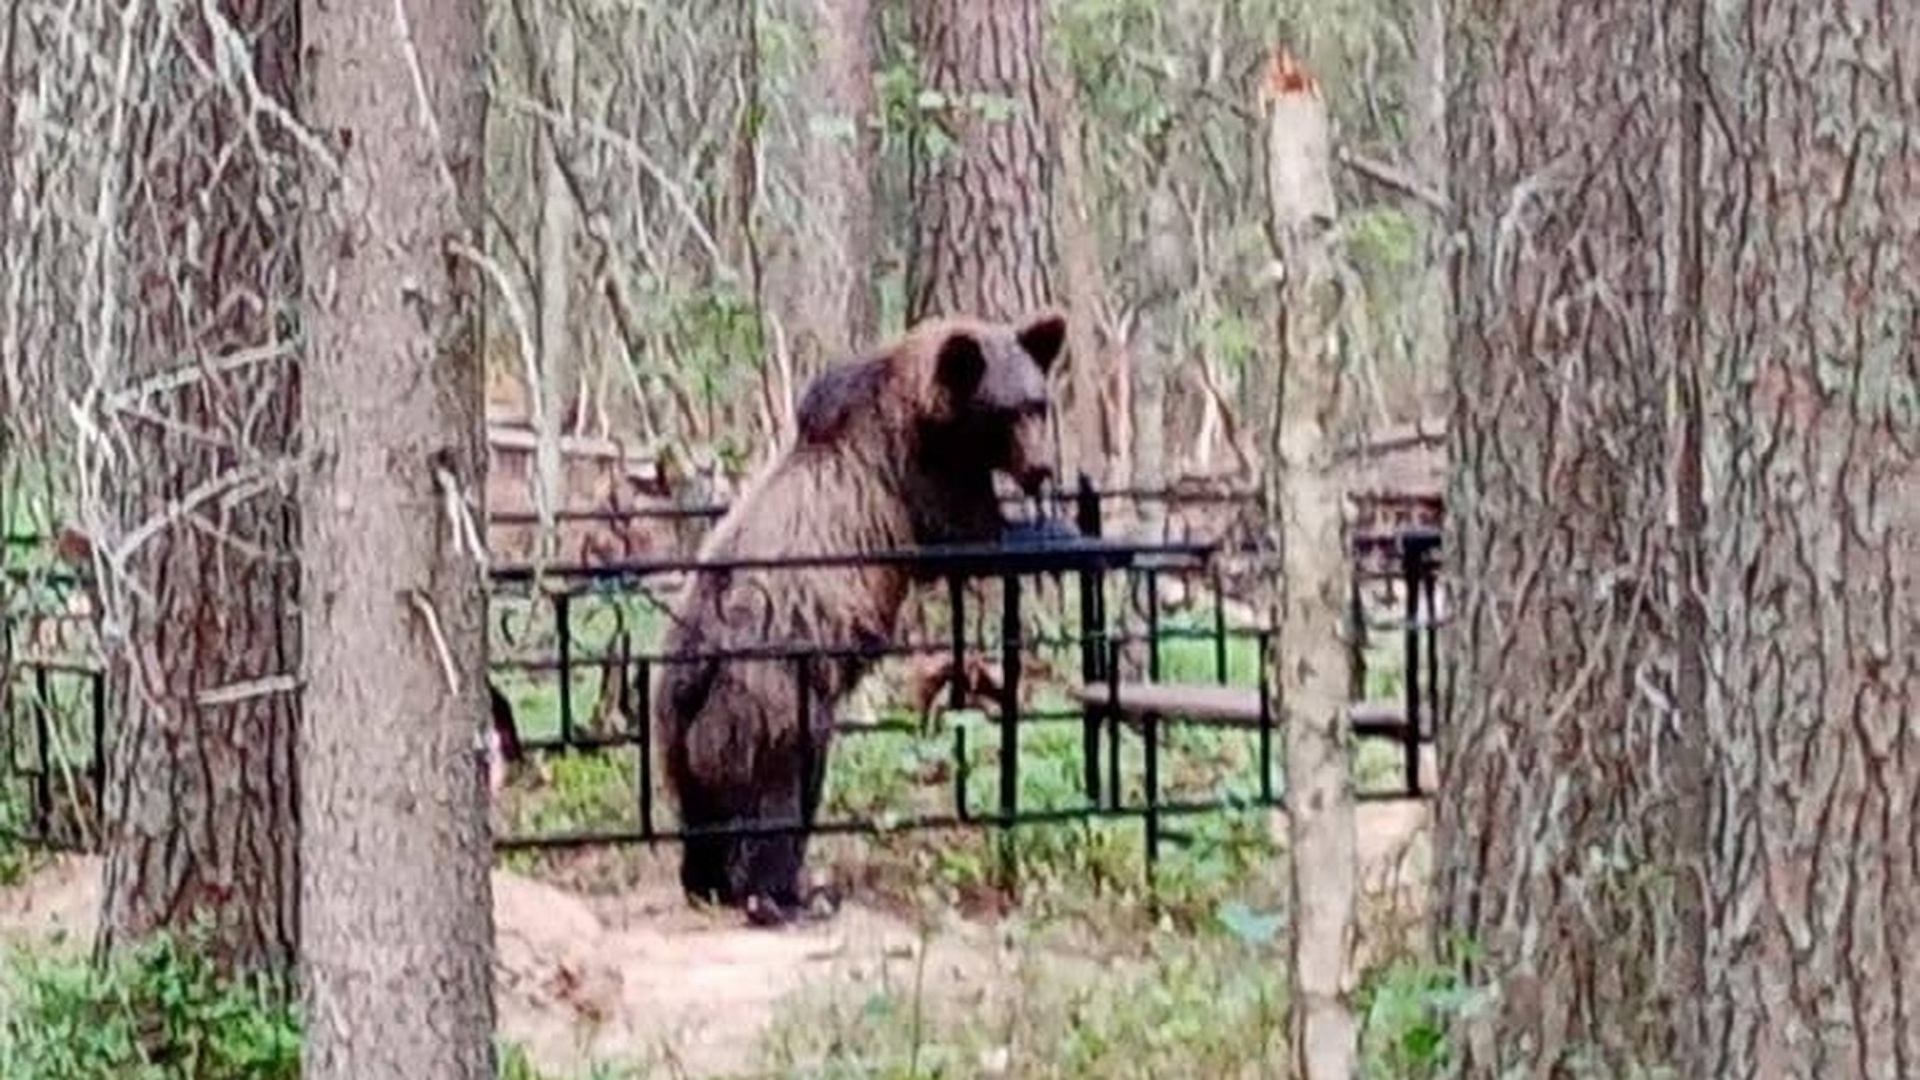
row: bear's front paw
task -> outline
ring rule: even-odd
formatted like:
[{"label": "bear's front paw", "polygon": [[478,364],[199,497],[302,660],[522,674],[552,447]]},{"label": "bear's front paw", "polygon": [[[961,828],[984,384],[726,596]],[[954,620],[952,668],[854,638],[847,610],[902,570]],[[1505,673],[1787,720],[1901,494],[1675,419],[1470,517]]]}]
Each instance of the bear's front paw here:
[{"label": "bear's front paw", "polygon": [[744,906],[746,918],[751,926],[770,929],[828,921],[837,914],[841,905],[841,892],[833,886],[818,886],[809,890],[804,900],[797,897],[779,899],[761,894],[750,897]]},{"label": "bear's front paw", "polygon": [[843,903],[843,895],[839,887],[831,884],[821,884],[810,889],[806,897],[805,912],[808,921],[826,921],[837,915]]},{"label": "bear's front paw", "polygon": [[797,920],[798,910],[795,906],[785,904],[763,895],[756,895],[748,898],[744,908],[749,925],[760,928],[782,928],[790,925]]}]

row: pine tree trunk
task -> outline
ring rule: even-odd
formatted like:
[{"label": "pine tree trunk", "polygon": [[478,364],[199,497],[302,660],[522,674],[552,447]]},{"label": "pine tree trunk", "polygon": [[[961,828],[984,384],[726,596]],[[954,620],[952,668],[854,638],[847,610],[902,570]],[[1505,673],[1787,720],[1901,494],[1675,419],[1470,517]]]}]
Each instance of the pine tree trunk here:
[{"label": "pine tree trunk", "polygon": [[[1412,114],[1409,160],[1418,181],[1436,191],[1445,191],[1447,174],[1446,145],[1447,111],[1446,0],[1419,0],[1414,11],[1412,75],[1407,88]],[[1446,277],[1446,221],[1434,214],[1421,224],[1423,270],[1417,281],[1409,315],[1412,344],[1410,352],[1417,385],[1419,414],[1424,417],[1445,391],[1449,340],[1449,301]]]},{"label": "pine tree trunk", "polygon": [[1085,121],[1070,66],[1056,58],[1047,90],[1054,110],[1051,122],[1058,152],[1058,186],[1053,214],[1059,248],[1061,288],[1067,302],[1069,321],[1067,377],[1060,423],[1064,426],[1062,474],[1070,476],[1085,472],[1097,480],[1107,476],[1122,448],[1116,444],[1117,419],[1105,411],[1111,377],[1098,323],[1103,300],[1109,293],[1090,189],[1084,139]]},{"label": "pine tree trunk", "polygon": [[[12,300],[12,282],[17,271],[16,237],[21,230],[16,227],[12,210],[16,168],[17,90],[16,64],[23,21],[20,3],[10,4],[4,19],[0,19],[0,419],[17,416],[14,387],[17,376],[16,341],[19,333]],[[16,437],[13,422],[0,423],[0,538],[11,532],[13,523],[13,447]],[[0,626],[0,715],[6,715],[11,672],[10,633]]]},{"label": "pine tree trunk", "polygon": [[466,254],[480,245],[483,116],[481,11],[475,0],[407,0],[404,37],[390,8],[311,1],[304,6],[309,121],[341,157],[339,173],[313,173],[315,211],[305,229],[311,327],[303,419],[314,457],[306,491],[307,716],[300,743],[307,1076],[312,1080],[493,1080],[494,1073],[488,818],[476,739],[486,714],[483,570],[477,554],[484,500],[478,268]]},{"label": "pine tree trunk", "polygon": [[872,342],[879,330],[875,290],[875,211],[873,187],[878,140],[869,37],[872,30],[869,0],[783,0],[776,10],[799,28],[803,41],[794,75],[808,93],[789,103],[796,115],[776,149],[784,170],[799,178],[805,213],[790,226],[770,269],[768,283],[786,323],[796,389],[824,365],[841,361]]},{"label": "pine tree trunk", "polygon": [[[6,16],[0,20],[0,300],[7,305],[0,308],[0,416],[12,416],[10,391],[13,380],[13,342],[18,329],[12,325],[10,292],[17,256],[13,250],[16,227],[12,208],[17,154],[17,88],[16,59],[21,50],[23,17],[21,4],[9,4]],[[0,425],[0,450],[11,437],[11,425]],[[11,520],[0,516],[0,523]]]},{"label": "pine tree trunk", "polygon": [[1726,1079],[1920,1076],[1920,962],[1911,930],[1920,924],[1920,856],[1914,812],[1920,801],[1920,757],[1912,748],[1920,688],[1920,360],[1920,166],[1913,128],[1920,74],[1920,6],[1841,0],[1780,0],[1711,6],[1722,24],[1710,27],[1705,222],[1708,292],[1705,321],[1712,365],[1707,402],[1709,693],[1720,775],[1711,854],[1708,1057],[1701,1074]]},{"label": "pine tree trunk", "polygon": [[[97,947],[104,953],[161,930],[183,931],[203,916],[213,921],[213,959],[235,970],[288,975],[297,945],[296,803],[293,752],[298,714],[297,519],[291,472],[298,397],[289,305],[298,295],[297,249],[290,235],[298,165],[285,130],[200,72],[223,67],[212,30],[198,5],[174,9],[170,28],[151,13],[144,28],[160,73],[145,89],[123,220],[132,298],[122,412],[112,418],[124,440],[107,476],[119,521],[95,542],[132,550],[123,572],[102,582],[108,624],[124,627],[124,642],[109,651],[110,715],[115,721],[105,797],[106,895]],[[259,93],[290,108],[295,84],[298,28],[291,0],[221,0],[216,10],[255,45],[251,77]]]},{"label": "pine tree trunk", "polygon": [[914,0],[914,37],[922,56],[922,86],[943,96],[942,123],[949,145],[921,155],[920,166],[928,171],[915,183],[913,245],[908,265],[908,322],[938,314],[968,314],[1007,320],[1051,302],[1055,244],[1050,201],[1051,140],[1046,125],[1043,36],[1045,8],[1038,0]]},{"label": "pine tree trunk", "polygon": [[1454,269],[1454,400],[1450,429],[1449,547],[1463,595],[1452,636],[1461,659],[1455,715],[1441,727],[1436,865],[1442,938],[1461,934],[1476,952],[1469,975],[1499,992],[1487,1014],[1462,1030],[1462,1076],[1624,1075],[1630,1066],[1668,1063],[1684,1051],[1694,1000],[1674,997],[1665,958],[1697,947],[1702,928],[1675,889],[1698,873],[1699,853],[1682,850],[1669,796],[1707,783],[1658,752],[1676,725],[1701,723],[1697,710],[1675,709],[1668,616],[1676,570],[1666,475],[1667,314],[1674,222],[1670,131],[1679,65],[1646,5],[1616,0],[1564,0],[1548,4],[1499,3],[1460,9],[1449,112],[1453,210],[1464,245]]}]

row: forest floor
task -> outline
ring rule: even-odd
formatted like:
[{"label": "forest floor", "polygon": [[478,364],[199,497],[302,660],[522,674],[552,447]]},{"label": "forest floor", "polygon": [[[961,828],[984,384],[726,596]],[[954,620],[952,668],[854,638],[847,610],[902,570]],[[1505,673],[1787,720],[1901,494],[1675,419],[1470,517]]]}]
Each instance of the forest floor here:
[{"label": "forest floor", "polygon": [[[1153,963],[1137,939],[1122,946],[1082,923],[1078,931],[1030,935],[1019,911],[986,919],[943,914],[935,919],[855,899],[827,923],[778,932],[744,928],[736,918],[690,910],[678,892],[668,847],[634,862],[622,889],[571,889],[501,869],[494,876],[500,1033],[546,1073],[575,1076],[595,1063],[611,1062],[653,1076],[792,1075],[796,1067],[817,1075],[839,1075],[821,1063],[849,1053],[850,1028],[872,1021],[894,1001],[911,1004],[914,1027],[938,1028],[943,1017],[1022,1014],[1038,1007],[1021,996],[1124,980],[1125,969]],[[1372,898],[1360,950],[1376,956],[1400,947],[1385,938],[1417,921],[1425,902],[1428,806],[1419,802],[1364,803],[1357,813],[1364,892]],[[0,892],[0,943],[85,948],[99,908],[100,862],[94,858],[64,857],[46,862],[21,884]],[[983,1039],[962,1074],[1006,1073],[1018,1032]]]}]

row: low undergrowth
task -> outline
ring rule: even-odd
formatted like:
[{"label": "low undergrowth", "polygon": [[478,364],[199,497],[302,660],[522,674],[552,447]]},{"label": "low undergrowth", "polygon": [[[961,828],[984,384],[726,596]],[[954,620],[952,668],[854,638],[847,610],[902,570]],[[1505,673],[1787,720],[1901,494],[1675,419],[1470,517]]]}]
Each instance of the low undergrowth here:
[{"label": "low undergrowth", "polygon": [[[1008,978],[963,1001],[932,1001],[923,992],[924,965],[909,960],[857,992],[843,986],[799,999],[762,1037],[759,1076],[851,1080],[940,1080],[951,1077],[1003,1076],[1051,1080],[1168,1076],[1263,1077],[1286,1074],[1285,942],[1280,919],[1241,910],[1189,934],[1155,934],[1132,956],[1061,959],[1043,942],[1010,935],[1004,947],[1017,956]],[[222,982],[183,940],[162,937],[134,950],[102,971],[69,954],[17,951],[8,959],[0,1000],[0,1075],[13,1080],[295,1080],[300,1074],[301,1029],[297,1013],[273,987]],[[1367,974],[1357,1001],[1362,1017],[1363,1075],[1370,1080],[1411,1080],[1438,1075],[1448,1061],[1447,1024],[1471,999],[1452,972],[1434,965],[1405,960]],[[564,1076],[544,1072],[516,1045],[500,1051],[501,1080],[632,1080],[672,1074],[602,1065]]]},{"label": "low undergrowth", "polygon": [[[1141,946],[1120,956],[1090,952],[1081,958],[1064,958],[1037,941],[1008,940],[1006,947],[1018,957],[1007,980],[959,1000],[932,1000],[923,990],[922,966],[907,962],[873,988],[837,988],[798,1000],[763,1040],[764,1076],[844,1080],[941,1080],[960,1077],[1005,1076],[1033,1080],[1096,1080],[1174,1076],[1261,1078],[1289,1075],[1285,919],[1229,905],[1212,923],[1183,932],[1161,931],[1144,936]],[[1473,1001],[1452,970],[1411,957],[1366,972],[1356,1001],[1361,1027],[1361,1075],[1368,1080],[1423,1080],[1441,1075],[1449,1060],[1448,1025]]]},{"label": "low undergrowth", "polygon": [[[187,937],[160,935],[98,969],[70,949],[14,948],[0,971],[0,1076],[10,1080],[298,1080],[301,1074],[302,1031],[298,1009],[278,987],[264,982],[224,980]],[[640,1080],[636,1075],[602,1065],[575,1075],[558,1076],[540,1071],[518,1045],[503,1045],[498,1055],[500,1080]]]},{"label": "low undergrowth", "polygon": [[162,936],[151,940],[98,969],[65,952],[16,951],[10,958],[0,995],[0,1075],[15,1080],[296,1080],[300,1074],[300,1030],[296,1014],[273,985],[223,981],[188,940]]}]

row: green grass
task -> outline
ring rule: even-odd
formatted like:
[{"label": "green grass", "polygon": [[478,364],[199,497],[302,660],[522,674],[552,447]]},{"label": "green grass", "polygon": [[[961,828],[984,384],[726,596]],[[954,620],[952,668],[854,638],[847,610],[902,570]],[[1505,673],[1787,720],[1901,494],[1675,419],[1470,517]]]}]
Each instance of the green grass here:
[{"label": "green grass", "polygon": [[[1030,1080],[1096,1080],[1174,1076],[1251,1079],[1289,1073],[1285,918],[1228,905],[1212,921],[1180,933],[1156,932],[1128,956],[1094,951],[1076,960],[1051,949],[1048,931],[1015,931],[1007,947],[1021,958],[1008,979],[962,1001],[944,1000],[926,991],[925,950],[883,970],[866,985],[823,988],[796,1001],[762,1039],[764,1075],[844,1080],[1009,1076]],[[1365,972],[1355,1001],[1361,1024],[1361,1075],[1370,1080],[1419,1080],[1440,1075],[1450,1059],[1449,1024],[1475,1000],[1452,969],[1408,956]]]},{"label": "green grass", "polygon": [[[878,1078],[1001,1075],[1042,1078],[1274,1075],[1285,1070],[1285,859],[1266,812],[1250,809],[1166,820],[1182,841],[1162,843],[1150,893],[1144,826],[1135,818],[1027,826],[1007,832],[1019,910],[1007,927],[1037,923],[1097,945],[1092,978],[1039,952],[1019,977],[965,1007],[927,1000],[909,970],[797,1001],[765,1039],[763,1076]],[[298,1024],[266,1001],[205,984],[178,958],[89,978],[47,963],[12,968],[11,1023],[0,1037],[0,1076],[39,1080],[158,1076],[141,1063],[185,1052],[161,1036],[198,1020],[204,1061],[252,1060],[261,1072],[190,1074],[272,1076]],[[954,799],[953,730],[967,732],[966,805],[989,814],[999,805],[1000,726],[980,711],[948,712],[934,732],[863,733],[837,742],[825,813],[838,818],[951,812]],[[973,908],[1000,894],[1000,833],[984,829],[822,840],[821,859],[862,862],[869,898],[894,902],[922,916]],[[1447,1057],[1446,1021],[1468,996],[1451,973],[1418,957],[1400,957],[1365,977],[1360,995],[1367,1080],[1435,1076]],[[630,826],[637,822],[638,753],[622,750],[548,755],[545,784],[509,795],[506,826],[516,833]],[[1161,797],[1196,800],[1253,795],[1260,787],[1257,735],[1170,725],[1162,727]],[[1073,720],[1021,727],[1018,803],[1028,810],[1082,805],[1081,724]],[[575,599],[571,635],[576,656],[602,654],[624,628],[635,654],[656,649],[663,618],[647,600],[629,597]],[[557,634],[546,605],[501,598],[491,621],[495,654],[551,654]],[[558,734],[559,682],[545,673],[497,675],[530,739]],[[1212,683],[1220,674],[1212,641],[1171,638],[1160,643],[1161,679]],[[631,1080],[660,1073],[604,1066],[573,1078],[542,1074],[517,1047],[502,1048],[501,1076],[513,1080]],[[1400,695],[1400,644],[1385,634],[1370,653],[1367,698]],[[1356,782],[1363,790],[1396,778],[1399,748],[1369,740],[1354,748]],[[1261,663],[1252,637],[1235,637],[1226,649],[1226,683],[1257,686]],[[601,694],[601,671],[576,670],[570,688],[577,727],[586,728]],[[1144,743],[1123,733],[1121,765],[1126,800],[1143,799]],[[1071,580],[1026,630],[1031,637],[1055,636],[1076,604]],[[60,691],[61,748],[83,748],[82,699]],[[578,872],[578,859],[516,852],[505,863],[525,873]],[[1031,708],[1066,709],[1065,685],[1039,679]],[[1211,616],[1203,608],[1169,615],[1164,625],[1211,630]],[[1078,672],[1074,648],[1037,649],[1057,672]],[[1284,789],[1283,741],[1275,736],[1271,783]],[[10,789],[0,792],[0,824],[22,804]],[[671,807],[656,784],[656,821],[671,824]],[[992,657],[997,647],[990,618],[980,635]],[[497,609],[520,607],[503,634]],[[990,595],[975,602],[975,611],[998,612]],[[936,617],[920,633],[944,639]]]},{"label": "green grass", "polygon": [[[1032,963],[979,1003],[960,1009],[928,1003],[918,988],[919,972],[913,964],[874,988],[821,993],[798,1003],[764,1038],[767,1075],[816,1077],[825,1080],[947,1078],[1005,1075],[1037,1080],[1178,1076],[1221,1078],[1272,1076],[1284,1071],[1286,1046],[1284,957],[1275,942],[1243,941],[1215,934],[1195,939],[1159,938],[1139,959],[1104,965],[1095,977],[1083,965]],[[1025,954],[1039,958],[1037,945]]]},{"label": "green grass", "polygon": [[[569,599],[569,655],[576,664],[568,679],[572,720],[577,730],[586,730],[600,703],[606,671],[595,662],[616,651],[623,634],[629,656],[637,656],[657,651],[666,619],[659,602],[641,593],[602,595],[588,593]],[[558,655],[558,622],[551,600],[502,595],[492,601],[489,621],[491,647],[495,658],[555,659]],[[514,708],[522,738],[549,739],[560,734],[561,684],[557,670],[528,671],[499,668],[491,676]]]},{"label": "green grass", "polygon": [[[821,840],[823,858],[853,859],[871,888],[901,903],[975,904],[1017,881],[1021,904],[1064,913],[1108,902],[1098,898],[1144,897],[1148,860],[1145,825],[1138,816],[1020,826],[1002,835],[991,828]],[[1250,805],[1261,793],[1259,734],[1167,724],[1160,729],[1160,799],[1164,802],[1223,801],[1248,808],[1163,819],[1163,829],[1179,836],[1157,848],[1152,898],[1158,913],[1191,924],[1277,862],[1267,813]],[[866,819],[886,824],[956,812],[956,728],[966,738],[964,804],[974,816],[992,816],[1000,807],[1001,725],[978,711],[948,711],[934,730],[863,731],[837,739],[823,812],[831,820]],[[548,756],[545,786],[510,796],[507,821],[514,834],[637,827],[639,802],[637,749]],[[1082,726],[1061,682],[1033,680],[1027,713],[1066,712],[1072,720],[1023,723],[1018,730],[1017,805],[1023,811],[1067,810],[1085,806]],[[1161,680],[1258,686],[1261,660],[1256,636],[1230,635],[1223,656],[1210,638],[1168,636],[1158,645]],[[663,617],[643,599],[582,597],[574,600],[572,638],[577,655],[602,654],[622,627],[635,654],[657,649]],[[557,732],[558,680],[541,672],[532,678],[501,678],[528,738]],[[1398,746],[1370,739],[1354,747],[1356,781],[1363,790],[1397,781],[1401,760]],[[1137,808],[1145,806],[1145,740],[1122,729],[1120,763],[1123,802]],[[1034,610],[1025,633],[1030,641],[1059,641],[1062,611],[1076,610],[1075,582],[1069,581]],[[1400,694],[1398,639],[1378,640],[1368,659],[1368,697]],[[555,628],[538,609],[516,625],[518,651],[551,651]],[[575,674],[571,691],[577,726],[585,726],[601,691],[599,671]],[[516,852],[507,865],[529,874],[580,863],[579,858]],[[1165,631],[1212,633],[1212,614],[1203,608],[1165,616]],[[1075,645],[1030,646],[1054,672],[1078,671]],[[1271,741],[1271,789],[1284,793],[1284,745],[1277,732]],[[655,823],[670,826],[673,812],[660,780],[654,778]],[[998,653],[993,619],[969,626],[991,657]],[[943,604],[915,635],[944,640]],[[996,588],[969,600],[972,612],[997,612]],[[899,706],[882,702],[881,720],[912,721]],[[1100,783],[1111,780],[1103,725]],[[884,696],[891,681],[885,664],[876,677]]]}]

